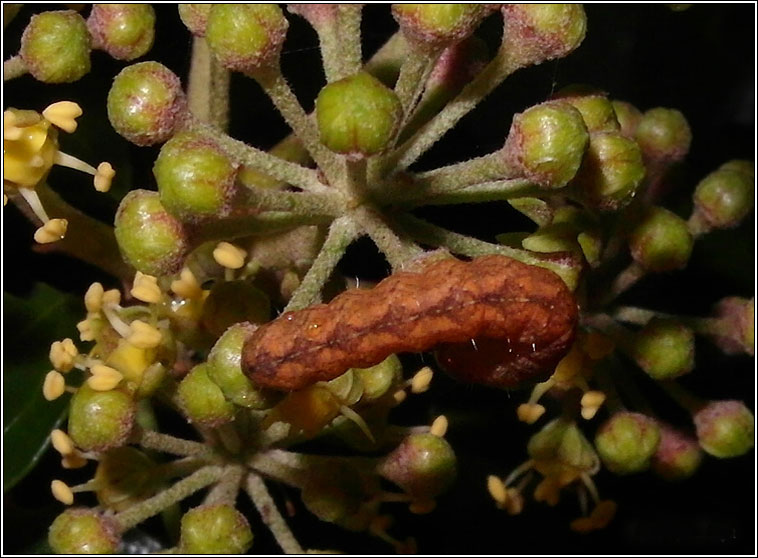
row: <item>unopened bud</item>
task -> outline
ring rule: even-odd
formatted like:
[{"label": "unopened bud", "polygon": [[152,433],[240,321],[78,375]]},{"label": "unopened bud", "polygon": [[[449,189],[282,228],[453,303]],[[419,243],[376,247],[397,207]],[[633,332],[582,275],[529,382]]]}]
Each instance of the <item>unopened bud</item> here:
[{"label": "unopened bud", "polygon": [[38,80],[47,83],[65,83],[77,81],[90,71],[90,39],[85,20],[78,14],[70,9],[63,11],[47,11],[33,16],[24,31],[21,41],[20,55],[30,74]]},{"label": "unopened bud", "polygon": [[378,469],[380,475],[395,483],[412,496],[420,498],[432,498],[445,491],[456,477],[456,457],[451,447],[443,438],[430,434],[413,434],[408,437],[382,461]]},{"label": "unopened bud", "polygon": [[675,320],[663,318],[653,318],[634,336],[632,354],[637,363],[648,375],[657,380],[669,380],[690,372],[694,366],[694,354],[695,344],[693,331]]},{"label": "unopened bud", "polygon": [[649,110],[643,114],[636,131],[635,138],[646,158],[668,162],[681,161],[686,155],[689,149],[692,138],[692,134],[688,123],[683,114],[678,110],[659,107]]},{"label": "unopened bud", "polygon": [[718,458],[738,457],[748,452],[754,446],[754,417],[752,413],[741,401],[733,400],[724,400],[720,401],[712,401],[695,413],[693,417],[700,446],[709,454]]},{"label": "unopened bud", "polygon": [[472,33],[486,13],[482,5],[478,4],[392,4],[392,15],[398,23],[405,37],[413,44],[430,49],[439,49],[466,38]]},{"label": "unopened bud", "polygon": [[694,240],[688,228],[686,221],[670,211],[661,207],[653,206],[648,208],[630,234],[629,243],[632,255],[635,261],[648,271],[655,272],[665,272],[684,268],[689,260],[693,248]]},{"label": "unopened bud", "polygon": [[118,60],[131,60],[141,57],[149,51],[153,44],[155,33],[155,10],[148,4],[94,4],[87,20],[87,26],[93,40],[94,48],[102,49]]},{"label": "unopened bud", "polygon": [[595,439],[595,446],[605,466],[612,472],[620,475],[624,475],[644,471],[649,467],[651,459],[655,453],[659,444],[660,436],[659,428],[654,420],[642,414],[629,412],[620,412],[613,415],[599,430]]}]

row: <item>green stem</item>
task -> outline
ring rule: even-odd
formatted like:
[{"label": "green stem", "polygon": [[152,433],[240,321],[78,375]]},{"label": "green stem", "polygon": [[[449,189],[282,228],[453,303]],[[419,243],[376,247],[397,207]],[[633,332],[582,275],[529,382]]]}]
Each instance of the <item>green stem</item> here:
[{"label": "green stem", "polygon": [[[282,450],[269,450],[269,451],[257,453],[248,459],[246,463],[249,468],[266,477],[296,488],[302,488],[306,480],[308,475],[306,470],[291,459],[286,459],[290,455],[296,455]],[[282,459],[282,455],[286,458]]]},{"label": "green stem", "polygon": [[305,552],[296,539],[280,513],[267,489],[263,480],[257,475],[253,473],[249,473],[246,479],[245,486],[247,492],[261,516],[264,523],[270,530],[279,545],[286,554],[302,554]]},{"label": "green stem", "polygon": [[400,100],[403,112],[403,121],[401,125],[401,129],[410,118],[413,109],[422,93],[428,77],[441,51],[426,52],[419,49],[411,49],[400,69],[399,77],[395,85],[395,92]]},{"label": "green stem", "polygon": [[418,182],[430,188],[446,191],[454,190],[475,184],[491,181],[495,181],[507,178],[515,178],[516,174],[506,163],[501,152],[497,151],[487,155],[425,172],[416,174],[415,177]]},{"label": "green stem", "polygon": [[396,32],[374,55],[366,64],[363,69],[381,81],[386,85],[392,87],[398,78],[399,72],[403,62],[408,55],[409,49],[406,41],[401,32]]},{"label": "green stem", "polygon": [[361,27],[362,9],[362,4],[337,4],[338,16],[338,23],[339,39],[342,52],[342,59],[343,77],[354,74],[360,71],[362,67]]},{"label": "green stem", "polygon": [[4,77],[4,81],[8,81],[24,75],[28,72],[28,68],[19,54],[4,61],[3,69]]},{"label": "green stem", "polygon": [[324,18],[323,20],[317,19],[311,22],[318,35],[323,67],[327,83],[330,83],[342,77],[343,54],[340,42],[338,27],[335,13],[335,17]]},{"label": "green stem", "polygon": [[146,449],[152,449],[171,454],[182,456],[197,456],[210,453],[212,451],[205,444],[175,437],[167,434],[163,434],[152,430],[146,430],[140,432],[136,441],[139,445]]},{"label": "green stem", "polygon": [[449,189],[421,186],[418,190],[414,189],[398,190],[387,189],[388,198],[398,193],[397,199],[391,199],[389,203],[396,203],[404,207],[415,207],[425,205],[444,205],[468,203],[483,203],[493,201],[500,201],[542,194],[541,190],[531,182],[525,179],[510,179],[483,183],[465,186],[459,188],[451,187]]},{"label": "green stem", "polygon": [[288,212],[294,215],[336,215],[340,213],[342,205],[338,196],[333,190],[322,193],[298,192],[290,192],[258,188],[250,188],[244,192],[247,204],[245,209],[258,213],[264,211],[279,211]]},{"label": "green stem", "polygon": [[219,64],[212,55],[205,39],[200,37],[194,37],[193,40],[188,90],[187,95],[190,112],[198,119],[212,125],[224,132],[228,127],[230,73]]},{"label": "green stem", "polygon": [[180,501],[201,489],[219,480],[226,469],[219,466],[206,466],[178,482],[169,488],[115,515],[115,520],[123,532],[128,530],[145,520],[159,513],[164,509],[175,503]]},{"label": "green stem", "polygon": [[300,310],[320,300],[320,292],[350,243],[356,238],[358,232],[355,223],[348,217],[344,216],[335,220],[330,227],[326,238],[320,252],[290,300],[284,311]]},{"label": "green stem", "polygon": [[279,212],[271,211],[252,216],[238,217],[232,217],[208,223],[197,231],[195,238],[197,243],[216,240],[231,240],[248,236],[286,231],[299,226],[330,223],[334,218],[330,215],[314,215],[306,214],[300,215],[287,212]]},{"label": "green stem", "polygon": [[630,265],[618,274],[611,284],[606,294],[600,298],[600,302],[598,307],[606,306],[631,287],[647,274],[647,271],[636,262],[632,262]]},{"label": "green stem", "polygon": [[203,504],[221,504],[234,505],[245,473],[245,467],[239,464],[233,464],[224,468],[221,479],[208,493]]},{"label": "green stem", "polygon": [[356,221],[363,231],[367,233],[379,249],[385,256],[395,272],[400,270],[410,262],[420,257],[424,252],[410,237],[397,235],[392,227],[385,222],[379,214],[365,207],[360,207],[352,213]]}]

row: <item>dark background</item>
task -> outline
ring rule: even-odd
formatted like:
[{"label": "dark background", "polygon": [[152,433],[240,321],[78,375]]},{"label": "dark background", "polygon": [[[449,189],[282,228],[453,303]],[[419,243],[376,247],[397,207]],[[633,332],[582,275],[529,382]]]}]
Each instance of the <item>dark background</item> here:
[{"label": "dark background", "polygon": [[[575,498],[567,491],[556,510],[530,501],[521,517],[512,517],[495,509],[484,487],[487,473],[506,474],[526,458],[525,443],[534,429],[515,421],[515,408],[526,396],[464,386],[438,376],[431,391],[397,411],[396,424],[422,423],[443,412],[451,419],[449,438],[459,457],[460,479],[430,516],[413,516],[397,508],[397,536],[417,535],[420,553],[570,554],[661,553],[754,553],[755,453],[734,461],[707,458],[695,479],[672,485],[647,474],[621,478],[602,472],[595,477],[602,496],[619,501],[619,513],[608,529],[586,537],[569,532],[568,522],[579,514]],[[513,114],[544,100],[555,90],[572,83],[589,83],[644,110],[657,106],[679,108],[690,121],[694,138],[688,161],[677,170],[667,206],[688,217],[692,189],[700,178],[730,158],[754,159],[755,5],[701,5],[676,14],[663,5],[616,5],[588,4],[588,35],[581,47],[566,59],[519,71],[468,116],[418,163],[416,169],[431,168],[493,151],[502,145]],[[63,148],[89,162],[128,160],[128,172],[120,172],[115,194],[130,188],[155,188],[151,168],[158,149],[129,146],[106,125],[105,100],[111,79],[125,65],[94,52],[92,73],[75,84],[49,86],[24,76],[5,85],[5,106],[41,109],[53,101],[68,98],[80,102],[86,111],[76,135],[62,138]],[[625,295],[623,301],[671,312],[706,315],[714,301],[726,295],[752,296],[754,292],[755,229],[752,218],[737,230],[715,233],[698,242],[687,271],[645,280]],[[3,211],[4,280],[6,290],[22,297],[35,279],[80,294],[95,279],[111,285],[113,280],[63,256],[35,254],[31,249],[33,228],[10,206]],[[61,508],[49,496],[49,480],[59,473],[57,458],[49,454],[24,481],[5,496],[5,551],[21,552],[35,541]],[[726,358],[706,342],[697,341],[697,370],[685,382],[702,397],[742,399],[754,409],[754,361],[746,357]],[[288,129],[254,82],[234,75],[231,134],[261,148],[269,147],[286,134]],[[323,84],[316,35],[301,18],[290,17],[291,27],[282,57],[283,70],[307,110]],[[505,204],[488,204],[423,211],[424,216],[459,231],[491,240],[495,234],[529,226]],[[294,498],[298,512],[291,525],[305,547],[338,548],[351,552],[386,552],[387,546],[363,534],[350,534],[311,518],[298,502],[297,495],[274,487],[274,496]],[[145,59],[156,59],[186,77],[190,39],[173,6],[159,5],[157,43]],[[71,202],[106,221],[112,221],[118,199],[93,193],[88,179],[66,169],[53,169],[49,183]],[[340,267],[345,274],[377,278],[386,273],[386,265],[368,242],[358,242]],[[364,16],[364,53],[371,54],[396,27],[387,6],[369,5]],[[32,11],[55,8],[38,5],[24,8],[5,34],[6,59],[17,51],[20,34]],[[253,513],[250,517],[256,537],[254,553],[277,550]],[[494,49],[500,28],[496,18],[490,18],[479,31]],[[657,406],[669,407],[651,382],[641,384]]]}]

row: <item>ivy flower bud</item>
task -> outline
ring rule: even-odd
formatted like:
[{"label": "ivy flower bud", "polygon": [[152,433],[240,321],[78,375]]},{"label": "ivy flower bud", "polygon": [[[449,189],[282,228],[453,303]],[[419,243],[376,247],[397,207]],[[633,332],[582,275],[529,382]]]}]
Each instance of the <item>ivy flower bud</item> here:
[{"label": "ivy flower bud", "polygon": [[665,208],[653,206],[648,209],[632,231],[629,238],[629,243],[632,256],[636,262],[649,272],[665,272],[684,268],[687,264],[693,248],[694,241],[685,221]]},{"label": "ivy flower bud", "polygon": [[646,111],[639,122],[636,131],[635,138],[646,158],[668,162],[681,161],[688,153],[692,137],[691,129],[683,114],[678,110],[659,107]]},{"label": "ivy flower bud", "polygon": [[402,378],[402,365],[397,355],[392,354],[380,363],[372,367],[363,369],[352,369],[357,373],[363,387],[362,401],[373,401],[388,393],[391,388],[399,383]]},{"label": "ivy flower bud", "polygon": [[244,281],[224,281],[214,285],[203,306],[201,322],[212,335],[217,338],[233,325],[242,322],[249,322],[255,324],[262,324],[270,319],[271,308],[269,299],[263,292],[248,282]]},{"label": "ivy flower bud", "polygon": [[206,364],[201,364],[196,366],[183,378],[178,387],[177,392],[179,403],[185,415],[190,422],[210,427],[215,427],[233,420],[235,409],[233,405],[225,399],[223,392],[208,376]]},{"label": "ivy flower bud", "polygon": [[572,105],[581,113],[588,131],[593,132],[614,132],[621,129],[611,102],[604,93],[590,87],[582,85],[574,85],[564,88],[552,97],[564,101]]},{"label": "ivy flower bud", "polygon": [[302,489],[302,501],[306,508],[322,521],[333,523],[350,530],[365,530],[376,516],[379,504],[378,499],[374,498],[379,489],[376,477],[370,477],[360,472],[348,462],[337,462],[327,471],[314,470],[308,477]]},{"label": "ivy flower bud", "polygon": [[575,422],[559,418],[550,422],[530,438],[527,447],[528,454],[534,460],[535,468],[543,475],[547,477],[555,477],[569,475],[575,476],[583,472],[590,474],[594,473],[599,465],[598,457],[592,446],[578,427]]},{"label": "ivy flower bud", "polygon": [[288,23],[280,8],[274,4],[216,4],[211,7],[207,20],[205,35],[210,50],[223,67],[231,70],[249,73],[267,69],[277,64],[288,27]]},{"label": "ivy flower bud", "polygon": [[103,506],[118,512],[123,510],[145,499],[153,494],[159,485],[152,476],[155,463],[145,453],[132,447],[125,446],[110,450],[100,458],[94,477],[95,492],[99,503]]},{"label": "ivy flower bud", "polygon": [[160,276],[177,272],[181,267],[189,249],[188,234],[181,222],[167,212],[160,202],[158,193],[145,190],[132,190],[122,200],[115,218],[115,236],[122,254],[126,260],[136,269],[150,275]]},{"label": "ivy flower bud", "polygon": [[123,446],[131,432],[134,421],[136,408],[131,396],[124,391],[116,389],[105,391],[95,391],[86,382],[78,390],[71,399],[68,422],[68,433],[78,447],[85,451],[103,451],[113,448]]},{"label": "ivy flower bud", "polygon": [[464,39],[472,33],[486,14],[484,7],[480,4],[392,4],[392,14],[399,25],[403,33],[412,45],[416,45],[433,50],[439,49]]},{"label": "ivy flower bud", "polygon": [[383,459],[378,467],[378,471],[381,476],[393,482],[415,498],[424,499],[432,498],[444,492],[454,480],[457,473],[456,458],[453,450],[445,439],[431,434],[411,434],[399,446]]},{"label": "ivy flower bud", "polygon": [[702,222],[704,230],[712,229],[729,228],[737,226],[753,207],[755,193],[753,181],[754,173],[745,172],[746,165],[739,166],[726,164],[700,181],[695,190],[693,198],[695,208],[693,217]]},{"label": "ivy flower bud", "polygon": [[360,72],[329,84],[320,91],[316,101],[316,115],[321,142],[331,150],[344,155],[353,160],[377,154],[385,149],[397,131],[402,115],[402,107],[395,93],[367,72]]},{"label": "ivy flower bud", "polygon": [[155,32],[155,13],[153,7],[148,4],[94,4],[87,20],[87,27],[93,39],[93,47],[103,50],[113,57],[119,60],[131,60],[141,57],[149,51],[153,44]]},{"label": "ivy flower bud", "polygon": [[183,132],[176,135],[163,145],[153,168],[153,173],[156,179],[161,202],[168,212],[186,222],[194,222],[214,217],[223,217],[229,214],[233,197],[237,191],[235,184],[238,166],[230,160],[220,147],[211,139],[193,132]]},{"label": "ivy flower bud", "polygon": [[613,473],[623,475],[644,471],[649,467],[651,459],[655,453],[659,444],[660,436],[659,428],[654,420],[642,414],[629,412],[620,412],[613,415],[605,424],[600,427],[595,439],[595,446],[605,466]]},{"label": "ivy flower bud", "polygon": [[572,179],[579,169],[587,147],[589,138],[581,113],[569,104],[561,101],[551,101],[534,106],[515,116],[502,153],[508,164],[516,169],[526,177],[544,188],[551,189],[562,188]]},{"label": "ivy flower bud", "polygon": [[583,202],[593,208],[603,211],[614,211],[626,205],[634,196],[646,172],[639,146],[632,140],[625,137],[619,132],[598,132],[590,135],[589,148],[574,182],[577,191]]},{"label": "ivy flower bud", "polygon": [[715,342],[723,352],[730,355],[744,353],[754,356],[754,326],[755,322],[754,305],[754,299],[748,299],[737,297],[728,297],[718,302],[715,311],[716,317],[719,321],[720,327],[718,334],[713,336]]},{"label": "ivy flower bud", "polygon": [[125,68],[115,77],[107,98],[107,108],[109,121],[118,133],[134,144],[142,146],[165,142],[172,136],[182,123],[187,113],[187,102],[179,79],[171,70],[156,62],[141,62]]},{"label": "ivy flower bud", "polygon": [[254,409],[265,409],[270,407],[273,402],[272,397],[254,386],[241,370],[241,353],[244,342],[257,327],[247,322],[233,325],[227,329],[215,344],[208,357],[207,370],[208,376],[222,391],[227,399],[236,405]]},{"label": "ivy flower bud", "polygon": [[583,40],[586,32],[586,17],[583,7],[577,4],[503,4],[501,9],[504,17],[504,27],[505,47],[525,64],[535,64],[545,61],[564,57],[578,47]]},{"label": "ivy flower bud", "polygon": [[659,476],[667,480],[675,481],[691,477],[697,470],[702,460],[703,454],[696,440],[684,433],[666,425],[659,423],[661,438],[658,448],[652,460],[652,469]]},{"label": "ivy flower bud", "polygon": [[212,5],[210,4],[178,4],[178,11],[181,20],[193,35],[197,37],[204,37],[208,19]]},{"label": "ivy flower bud", "polygon": [[754,446],[754,417],[750,410],[741,401],[731,400],[711,401],[692,416],[696,429],[697,437],[701,447],[709,454],[718,458],[738,457],[748,452]]},{"label": "ivy flower bud", "polygon": [[621,134],[630,139],[635,139],[637,129],[642,118],[642,113],[632,104],[624,101],[614,100],[611,102],[620,126]]},{"label": "ivy flower bud", "polygon": [[634,337],[632,348],[632,354],[638,365],[650,376],[656,380],[669,380],[690,372],[694,367],[694,334],[691,329],[674,320],[663,318],[652,318]]},{"label": "ivy flower bud", "polygon": [[120,543],[120,534],[118,526],[112,518],[93,509],[81,508],[72,508],[65,511],[56,518],[50,527],[48,535],[48,542],[53,551],[59,554],[111,554],[116,553]]},{"label": "ivy flower bud", "polygon": [[37,80],[47,83],[66,83],[77,81],[90,71],[90,39],[85,20],[78,14],[70,9],[63,11],[48,11],[33,16],[24,31],[21,41],[20,55],[32,76]]},{"label": "ivy flower bud", "polygon": [[244,554],[253,544],[253,534],[246,518],[230,504],[206,504],[191,509],[182,516],[179,549],[181,553],[192,554]]}]

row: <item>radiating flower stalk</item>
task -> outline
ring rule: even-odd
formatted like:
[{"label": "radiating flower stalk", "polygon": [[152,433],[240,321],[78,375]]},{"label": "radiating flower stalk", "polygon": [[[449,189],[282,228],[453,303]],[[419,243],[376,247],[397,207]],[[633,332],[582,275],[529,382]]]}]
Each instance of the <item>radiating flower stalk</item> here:
[{"label": "radiating flower stalk", "polygon": [[[739,400],[710,401],[683,390],[676,378],[694,372],[695,335],[709,338],[728,354],[754,354],[754,301],[727,296],[708,317],[678,316],[617,304],[618,297],[645,276],[685,268],[696,240],[713,230],[737,226],[753,205],[754,166],[748,161],[728,161],[694,188],[692,213],[686,220],[662,206],[668,168],[686,157],[692,134],[682,113],[657,107],[646,112],[587,87],[570,87],[514,116],[501,150],[473,159],[418,173],[411,166],[495,88],[520,69],[568,55],[582,43],[588,23],[580,5],[394,5],[391,10],[401,29],[364,65],[360,37],[360,5],[290,5],[288,11],[306,19],[318,34],[326,82],[310,116],[301,106],[281,72],[279,60],[289,21],[276,4],[185,4],[178,13],[193,36],[192,67],[185,91],[179,77],[159,62],[143,61],[123,67],[104,100],[113,129],[135,145],[162,145],[153,168],[158,192],[135,188],[121,200],[112,231],[124,261],[99,265],[128,283],[123,292],[94,282],[85,295],[86,317],[77,325],[81,342],[55,340],[43,389],[45,399],[70,398],[67,428],[50,434],[64,469],[95,467],[92,480],[73,486],[52,480],[52,495],[66,506],[97,500],[95,507],[68,507],[50,527],[49,542],[58,553],[117,552],[124,532],[204,490],[202,503],[183,514],[178,542],[168,553],[244,553],[252,546],[256,523],[236,510],[238,493],[246,493],[285,553],[305,552],[269,493],[266,484],[281,483],[299,491],[305,507],[319,519],[380,537],[404,553],[416,544],[389,534],[393,505],[428,514],[456,476],[456,456],[445,438],[447,419],[441,415],[428,426],[402,427],[389,423],[391,410],[429,388],[433,373],[428,366],[407,377],[395,354],[370,369],[350,369],[336,379],[284,394],[259,388],[241,372],[241,351],[251,332],[272,318],[272,307],[299,310],[333,295],[330,280],[347,247],[359,237],[369,236],[396,272],[419,267],[426,258],[499,254],[556,272],[574,292],[582,313],[574,345],[546,381],[535,384],[514,418],[540,428],[529,441],[525,462],[503,478],[495,470],[485,483],[497,507],[519,515],[529,495],[554,507],[567,489],[577,493],[581,513],[569,525],[581,534],[605,527],[613,518],[617,503],[601,498],[593,478],[602,467],[621,476],[651,469],[668,480],[692,476],[704,456],[737,457],[752,449],[754,415]],[[90,49],[98,48],[123,61],[145,56],[153,43],[155,14],[144,6],[94,5],[87,19],[75,11],[44,12],[30,20],[18,55],[4,62],[5,80],[27,73],[46,84],[75,81],[90,70]],[[6,195],[41,221],[34,240],[51,244],[89,221],[61,218],[39,198],[53,163],[92,173],[97,191],[107,191],[115,172],[107,162],[94,168],[58,150],[57,129],[75,134],[79,106],[64,100],[38,112],[11,108],[4,111],[4,187]],[[226,135],[230,71],[257,80],[294,133],[267,153]],[[410,212],[418,206],[506,201],[536,224],[534,231],[505,232],[492,244],[426,222]],[[651,378],[693,417],[691,428],[675,428],[659,419],[637,386],[632,369]],[[485,18],[503,17],[503,42],[491,58],[477,44],[476,29]],[[153,408],[170,408],[195,429],[193,440],[158,431]],[[297,444],[323,438],[342,444],[347,450],[335,456],[303,454]],[[58,43],[76,45],[59,57],[48,56]]]}]

